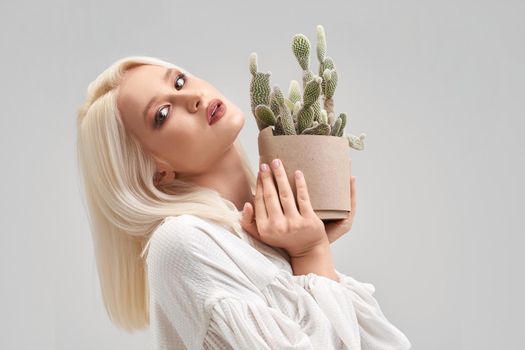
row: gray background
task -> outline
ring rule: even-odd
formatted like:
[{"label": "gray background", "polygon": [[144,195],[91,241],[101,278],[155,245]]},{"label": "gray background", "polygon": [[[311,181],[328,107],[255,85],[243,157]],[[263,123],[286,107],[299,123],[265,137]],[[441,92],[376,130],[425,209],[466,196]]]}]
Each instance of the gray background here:
[{"label": "gray background", "polygon": [[[0,141],[2,210],[1,301],[0,349],[152,349],[150,332],[127,334],[112,326],[103,310],[85,209],[81,202],[75,154],[76,112],[90,81],[116,59],[129,55],[150,55],[169,60],[210,81],[245,112],[246,124],[240,136],[249,153],[252,165],[257,165],[256,124],[250,111],[248,56],[253,51],[258,52],[260,69],[272,71],[272,83],[286,89],[291,79],[300,79],[300,71],[289,46],[294,33],[306,34],[315,46],[315,25],[325,25],[328,53],[334,59],[340,77],[335,97],[336,111],[349,113],[348,133],[367,133],[366,150],[351,152],[358,193],[358,208],[353,229],[332,247],[337,269],[376,286],[376,296],[386,316],[408,336],[416,349],[517,349],[524,340],[522,316],[524,305],[522,216],[524,164],[524,46],[523,1],[381,1],[266,2],[113,1],[53,1],[3,1],[0,6],[2,137]],[[317,68],[317,58],[312,54],[313,67]]]}]

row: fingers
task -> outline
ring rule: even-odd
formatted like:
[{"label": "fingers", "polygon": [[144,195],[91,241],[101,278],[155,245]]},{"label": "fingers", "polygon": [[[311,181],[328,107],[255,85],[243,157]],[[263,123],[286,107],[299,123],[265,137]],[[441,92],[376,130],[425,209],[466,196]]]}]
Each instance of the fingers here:
[{"label": "fingers", "polygon": [[259,222],[266,221],[268,220],[268,216],[265,205],[263,195],[263,188],[260,175],[260,171],[257,177],[256,190],[254,198],[255,210],[255,215],[257,219]]},{"label": "fingers", "polygon": [[311,216],[311,214],[315,214],[311,205],[307,185],[303,174],[300,170],[296,170],[294,175],[297,192],[297,200],[299,208],[300,214],[303,216]]},{"label": "fingers", "polygon": [[280,159],[274,159],[271,164],[273,171],[277,184],[280,201],[284,212],[286,216],[290,216],[299,215],[293,192],[292,190],[285,170],[283,164]]},{"label": "fingers", "polygon": [[262,183],[264,203],[265,203],[268,217],[278,218],[279,216],[283,216],[283,212],[278,195],[271,170],[267,163],[261,163],[259,172],[261,179]]},{"label": "fingers", "polygon": [[245,205],[244,209],[242,212],[242,226],[246,232],[247,232],[252,236],[259,240],[261,240],[257,227],[256,223],[254,220],[254,210],[251,204],[251,203],[246,202]]}]

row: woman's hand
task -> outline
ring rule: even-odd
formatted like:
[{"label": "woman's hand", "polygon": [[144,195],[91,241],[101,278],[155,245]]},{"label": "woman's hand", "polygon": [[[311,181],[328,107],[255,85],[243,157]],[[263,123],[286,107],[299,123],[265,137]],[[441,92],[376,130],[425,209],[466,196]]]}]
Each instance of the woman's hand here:
[{"label": "woman's hand", "polygon": [[[293,258],[304,256],[320,246],[329,244],[323,221],[315,213],[310,202],[308,190],[304,176],[297,177],[294,173],[297,196],[298,208],[283,165],[278,161],[276,166],[274,159],[271,168],[267,165],[267,171],[262,171],[265,164],[261,164],[261,169],[258,173],[256,191],[254,200],[255,212],[250,202],[245,204],[241,226],[251,235],[257,239],[269,245],[282,248]],[[278,189],[274,185],[273,170]]]},{"label": "woman's hand", "polygon": [[351,229],[356,211],[356,195],[355,176],[350,176],[351,188],[350,194],[351,200],[351,210],[348,218],[344,219],[337,220],[333,222],[327,223],[325,224],[325,228],[327,235],[330,244],[345,234]]}]

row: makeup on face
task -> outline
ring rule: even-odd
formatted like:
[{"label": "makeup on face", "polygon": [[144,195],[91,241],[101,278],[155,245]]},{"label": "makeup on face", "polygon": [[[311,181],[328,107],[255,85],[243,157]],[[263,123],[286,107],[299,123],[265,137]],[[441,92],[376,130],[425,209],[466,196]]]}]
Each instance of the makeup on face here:
[{"label": "makeup on face", "polygon": [[225,104],[219,99],[212,99],[208,105],[207,112],[207,116],[208,124],[211,125],[215,123],[225,114],[226,110],[227,109]]}]

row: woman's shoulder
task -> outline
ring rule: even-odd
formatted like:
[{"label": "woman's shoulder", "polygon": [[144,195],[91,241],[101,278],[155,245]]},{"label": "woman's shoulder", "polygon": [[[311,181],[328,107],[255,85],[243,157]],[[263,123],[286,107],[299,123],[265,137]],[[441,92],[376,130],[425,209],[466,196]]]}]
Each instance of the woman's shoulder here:
[{"label": "woman's shoulder", "polygon": [[211,224],[209,221],[192,214],[181,214],[183,215],[165,217],[163,221],[155,228],[150,238],[151,244],[164,247],[168,246],[172,249],[187,249],[191,248],[195,249],[200,246],[209,247],[209,239],[217,237],[213,240],[218,241],[222,239],[217,236],[224,236],[225,229],[218,225]]},{"label": "woman's shoulder", "polygon": [[202,219],[197,216],[189,214],[184,214],[180,215],[174,216],[169,216],[165,217],[162,221],[156,228],[153,233],[154,236],[162,235],[163,232],[183,229],[189,227],[187,226],[192,226],[196,227]]},{"label": "woman's shoulder", "polygon": [[148,243],[148,264],[152,264],[159,261],[166,263],[179,257],[184,256],[189,259],[191,255],[195,255],[209,247],[209,236],[216,234],[208,228],[202,225],[201,219],[196,216],[187,214],[176,216],[168,216],[156,227],[151,236]]},{"label": "woman's shoulder", "polygon": [[212,223],[193,215],[186,214],[175,217],[168,217],[155,230],[150,240],[149,249],[147,257],[151,272],[160,275],[162,279],[170,279],[174,284],[186,283],[190,280],[198,280],[202,287],[207,286],[209,291],[224,290],[232,290],[253,293],[263,289],[277,273],[279,269],[263,255],[253,247],[221,226]]}]

